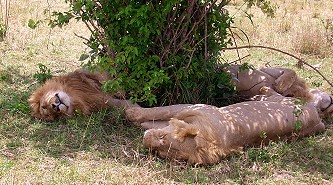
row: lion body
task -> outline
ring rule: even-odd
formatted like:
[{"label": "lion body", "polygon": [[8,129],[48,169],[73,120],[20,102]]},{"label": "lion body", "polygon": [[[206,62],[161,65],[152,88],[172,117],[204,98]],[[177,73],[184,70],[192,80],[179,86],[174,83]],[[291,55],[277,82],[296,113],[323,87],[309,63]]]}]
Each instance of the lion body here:
[{"label": "lion body", "polygon": [[240,66],[236,65],[232,65],[226,70],[233,76],[237,79],[234,83],[239,94],[240,95],[248,97],[251,97],[259,94],[260,88],[264,86],[273,88],[275,91],[284,96],[299,98],[308,101],[312,101],[313,95],[308,91],[310,90],[306,84],[304,80],[300,79],[297,75],[295,71],[290,69],[277,67],[278,68],[262,68],[259,70],[245,69],[247,70],[240,70]]},{"label": "lion body", "polygon": [[[294,114],[295,105],[283,97],[280,98],[275,95],[273,100],[282,102],[270,102],[268,97],[265,101],[254,101],[244,102],[220,108],[208,105],[176,105],[163,107],[149,108],[131,108],[126,111],[127,117],[132,121],[139,121],[144,128],[148,129],[145,133],[143,140],[144,146],[151,149],[156,150],[161,157],[167,158],[184,160],[190,163],[205,164],[213,164],[218,162],[224,157],[235,152],[241,152],[244,147],[259,144],[268,140],[289,139],[294,135],[301,137],[321,132],[326,128],[321,120],[315,107],[310,103],[301,107],[302,113],[297,119]],[[302,124],[301,128],[296,128],[296,120],[300,120]]]},{"label": "lion body", "polygon": [[263,87],[270,87],[276,92],[284,96],[297,98],[309,102],[313,102],[315,106],[318,110],[321,117],[327,117],[333,114],[333,99],[332,95],[318,89],[310,89],[307,85],[305,81],[299,78],[294,70],[285,68],[278,67],[274,68],[271,67],[267,68],[262,68],[259,70],[254,70],[250,69],[244,70],[240,70],[240,66],[236,65],[230,65],[227,70],[233,78],[233,82],[239,95],[243,96],[247,98],[252,98],[253,96],[260,95],[260,89]]}]

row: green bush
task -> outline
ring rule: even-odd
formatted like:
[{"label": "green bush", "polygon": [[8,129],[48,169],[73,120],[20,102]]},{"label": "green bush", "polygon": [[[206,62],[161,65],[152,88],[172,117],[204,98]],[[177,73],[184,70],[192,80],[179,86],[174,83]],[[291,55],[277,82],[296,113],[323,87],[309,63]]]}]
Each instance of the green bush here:
[{"label": "green bush", "polygon": [[225,99],[233,94],[233,88],[230,83],[229,75],[216,66],[221,65],[220,56],[221,49],[232,43],[228,36],[228,31],[232,23],[232,18],[224,8],[229,1],[203,0],[189,0],[185,1],[173,0],[152,0],[148,1],[128,0],[107,0],[103,1],[89,0],[70,1],[70,10],[66,12],[53,12],[55,19],[50,21],[51,26],[62,26],[72,19],[83,21],[92,33],[86,44],[91,48],[90,52],[84,54],[79,58],[83,59],[90,57],[84,64],[92,69],[100,68],[109,72],[113,79],[105,84],[105,90],[113,92],[121,89],[127,92],[128,97],[135,102],[145,102],[149,105],[163,105],[179,103],[205,103],[219,105],[228,104]]},{"label": "green bush", "polygon": [[51,73],[51,70],[44,65],[40,63],[38,65],[39,69],[40,70],[33,75],[33,76],[37,81],[39,84],[43,84],[46,80],[51,79],[53,77]]}]

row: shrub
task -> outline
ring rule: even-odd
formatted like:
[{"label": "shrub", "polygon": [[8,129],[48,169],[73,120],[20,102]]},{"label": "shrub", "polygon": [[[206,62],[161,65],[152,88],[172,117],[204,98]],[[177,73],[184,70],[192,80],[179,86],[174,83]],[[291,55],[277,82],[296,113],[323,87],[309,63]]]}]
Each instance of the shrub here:
[{"label": "shrub", "polygon": [[[90,52],[83,55],[80,59],[90,58],[85,65],[92,69],[100,68],[109,72],[113,80],[107,82],[104,86],[107,91],[115,92],[119,89],[126,91],[130,99],[136,102],[146,102],[150,105],[161,105],[179,103],[199,103],[218,104],[233,93],[233,89],[229,82],[229,75],[215,66],[221,63],[219,56],[221,49],[231,43],[227,32],[232,23],[232,19],[224,8],[229,1],[205,0],[190,0],[186,1],[172,0],[163,1],[159,0],[142,1],[132,0],[121,1],[117,0],[72,0],[70,4],[70,10],[66,12],[54,12],[55,19],[50,21],[51,26],[62,26],[72,19],[82,20],[92,33],[86,44],[91,48]],[[256,5],[264,4],[268,1],[255,1]],[[251,6],[255,2],[246,0]],[[262,7],[267,10],[267,5]]]},{"label": "shrub", "polygon": [[39,69],[40,70],[33,75],[33,76],[37,81],[38,83],[43,84],[46,80],[51,78],[53,77],[51,73],[51,70],[47,68],[48,67],[40,63],[38,65]]}]

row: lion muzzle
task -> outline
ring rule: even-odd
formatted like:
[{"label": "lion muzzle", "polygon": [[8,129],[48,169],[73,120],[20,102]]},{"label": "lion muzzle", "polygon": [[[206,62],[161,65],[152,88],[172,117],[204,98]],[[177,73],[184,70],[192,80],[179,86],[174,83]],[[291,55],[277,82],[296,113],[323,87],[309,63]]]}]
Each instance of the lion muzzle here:
[{"label": "lion muzzle", "polygon": [[160,135],[160,130],[158,129],[153,129],[145,131],[143,139],[143,145],[148,148],[154,149],[160,147],[160,146],[165,144],[164,137],[166,135]]},{"label": "lion muzzle", "polygon": [[65,109],[65,110],[68,109],[68,106],[63,102],[62,101],[60,98],[58,93],[56,93],[54,97],[55,99],[54,98],[54,103],[51,104],[53,110],[57,112],[60,112]]}]

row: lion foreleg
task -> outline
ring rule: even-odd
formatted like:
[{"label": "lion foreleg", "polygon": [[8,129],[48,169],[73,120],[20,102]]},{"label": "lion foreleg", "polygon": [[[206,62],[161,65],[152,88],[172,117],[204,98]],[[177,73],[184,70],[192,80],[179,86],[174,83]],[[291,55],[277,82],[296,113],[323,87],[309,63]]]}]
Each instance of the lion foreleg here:
[{"label": "lion foreleg", "polygon": [[124,100],[115,98],[111,96],[108,96],[108,97],[105,102],[105,103],[109,105],[109,106],[122,108],[127,109],[133,107],[140,107],[139,105],[135,103],[135,104],[133,103],[129,100]]},{"label": "lion foreleg", "polygon": [[161,129],[168,126],[169,125],[169,121],[148,121],[141,123],[141,127],[145,129]]},{"label": "lion foreleg", "polygon": [[160,107],[148,108],[144,108],[134,107],[126,110],[126,116],[130,121],[142,123],[142,122],[159,120],[163,120],[167,121],[181,111],[189,108],[193,105],[189,104],[177,104],[179,105],[175,105]]}]

